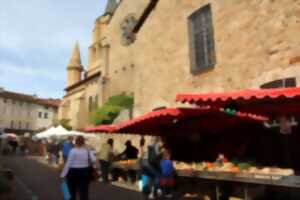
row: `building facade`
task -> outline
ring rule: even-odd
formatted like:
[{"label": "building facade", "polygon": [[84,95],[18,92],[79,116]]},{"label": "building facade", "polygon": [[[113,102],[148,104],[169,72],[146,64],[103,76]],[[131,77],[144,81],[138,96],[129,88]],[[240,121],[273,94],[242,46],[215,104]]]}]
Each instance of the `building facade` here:
[{"label": "building facade", "polygon": [[52,126],[57,122],[58,118],[58,109],[60,100],[56,99],[44,99],[29,95],[22,94],[4,90],[3,88],[0,88],[0,109],[1,113],[0,118],[0,127],[3,132],[10,132],[20,134],[28,132],[32,132],[48,128]]},{"label": "building facade", "polygon": [[[89,125],[88,114],[91,110],[93,102],[97,100],[95,104],[100,105],[107,100],[109,96],[116,95],[123,92],[134,95],[134,116],[138,116],[155,108],[165,106],[177,106],[174,100],[177,93],[222,92],[251,88],[288,87],[295,87],[300,80],[300,40],[298,36],[300,19],[300,2],[292,0],[281,1],[273,0],[222,0],[138,0],[109,0],[105,13],[96,20],[93,32],[92,44],[89,49],[89,58],[87,70],[81,81],[66,89],[67,93],[65,97],[61,117],[71,119],[72,125],[76,124],[77,128],[83,128]],[[68,67],[69,77],[73,76]]]}]

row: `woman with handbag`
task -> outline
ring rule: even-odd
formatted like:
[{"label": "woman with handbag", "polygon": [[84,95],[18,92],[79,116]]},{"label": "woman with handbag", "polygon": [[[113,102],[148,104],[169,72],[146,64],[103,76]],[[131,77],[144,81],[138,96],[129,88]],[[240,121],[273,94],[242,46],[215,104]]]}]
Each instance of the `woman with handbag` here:
[{"label": "woman with handbag", "polygon": [[95,172],[94,168],[92,167],[96,160],[95,156],[85,147],[85,141],[83,136],[78,136],[75,141],[75,146],[70,152],[66,163],[64,169],[61,174],[61,178],[65,179],[66,178],[71,198],[70,200],[76,200],[76,195],[78,189],[79,191],[80,200],[89,200],[89,185],[95,175],[93,172]]}]

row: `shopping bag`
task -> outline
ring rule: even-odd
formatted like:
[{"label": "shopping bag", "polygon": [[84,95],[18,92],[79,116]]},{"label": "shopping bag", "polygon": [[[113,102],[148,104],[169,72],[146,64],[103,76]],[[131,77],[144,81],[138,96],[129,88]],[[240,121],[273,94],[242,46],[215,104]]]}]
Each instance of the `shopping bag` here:
[{"label": "shopping bag", "polygon": [[139,183],[139,187],[140,191],[142,191],[144,193],[149,193],[151,192],[150,189],[151,191],[150,186],[150,180],[148,176],[144,175],[142,175],[140,180]]},{"label": "shopping bag", "polygon": [[71,197],[68,186],[67,185],[66,181],[63,181],[61,187],[62,192],[64,196],[64,200],[69,200]]}]

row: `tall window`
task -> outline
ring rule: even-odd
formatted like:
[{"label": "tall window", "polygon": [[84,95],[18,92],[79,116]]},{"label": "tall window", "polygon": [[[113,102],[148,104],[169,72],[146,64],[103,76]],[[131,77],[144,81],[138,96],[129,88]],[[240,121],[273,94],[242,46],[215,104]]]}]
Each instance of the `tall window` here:
[{"label": "tall window", "polygon": [[39,118],[42,118],[42,112],[39,112],[38,115]]},{"label": "tall window", "polygon": [[213,68],[215,66],[216,62],[215,48],[214,39],[213,25],[211,8],[210,3],[195,12],[189,16],[188,21],[189,28],[190,48],[191,69],[191,73],[194,74]]},{"label": "tall window", "polygon": [[30,126],[29,128],[29,122],[27,122],[26,125],[26,130],[29,130]]},{"label": "tall window", "polygon": [[19,121],[19,129],[22,129],[22,123],[23,122]]},{"label": "tall window", "polygon": [[13,130],[14,127],[14,121],[11,121],[10,125]]},{"label": "tall window", "polygon": [[93,99],[90,95],[89,99],[88,108],[89,106],[89,111],[90,113],[93,109]]},{"label": "tall window", "polygon": [[48,113],[46,111],[44,114],[44,118],[47,119],[48,119]]},{"label": "tall window", "polygon": [[291,78],[281,79],[277,80],[266,83],[260,86],[263,89],[277,88],[281,88],[296,87],[297,83],[296,85],[296,79],[293,77],[289,77]]},{"label": "tall window", "polygon": [[98,95],[96,95],[95,98],[95,111],[98,107]]}]

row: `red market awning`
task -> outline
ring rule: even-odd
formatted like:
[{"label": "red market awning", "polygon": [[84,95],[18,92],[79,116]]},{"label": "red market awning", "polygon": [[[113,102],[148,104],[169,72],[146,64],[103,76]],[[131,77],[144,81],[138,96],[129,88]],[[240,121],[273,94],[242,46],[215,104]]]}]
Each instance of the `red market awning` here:
[{"label": "red market awning", "polygon": [[288,88],[266,89],[247,89],[235,92],[212,93],[194,94],[178,94],[175,100],[183,103],[188,102],[186,103],[201,105],[205,104],[209,105],[218,104],[223,104],[227,102],[233,101],[242,102],[251,102],[261,100],[269,100],[269,99],[273,100],[292,99],[296,99],[294,98],[300,99],[300,86],[295,88]]},{"label": "red market awning", "polygon": [[255,123],[264,121],[269,119],[262,116],[255,115],[248,113],[237,112],[233,110],[225,109],[213,109],[209,107],[197,108],[169,108],[161,110],[150,112],[146,114],[131,120],[126,121],[116,125],[107,126],[107,125],[97,127],[86,130],[90,132],[125,133],[148,134],[163,134],[167,132],[172,132],[172,134],[188,132],[193,132],[206,129],[207,131],[211,129],[214,130],[218,129],[222,129],[230,126],[235,125],[239,122],[251,122]]},{"label": "red market awning", "polygon": [[290,88],[268,89],[248,89],[236,92],[220,93],[191,94],[177,94],[176,100],[183,103],[188,103],[200,106],[206,105],[218,107],[228,107],[233,108],[240,111],[258,114],[259,115],[263,115],[271,118],[283,115],[300,116],[300,87],[295,88]]},{"label": "red market awning", "polygon": [[98,125],[100,126],[86,128],[84,131],[87,132],[97,132],[110,133],[115,131],[116,127],[113,125]]}]

